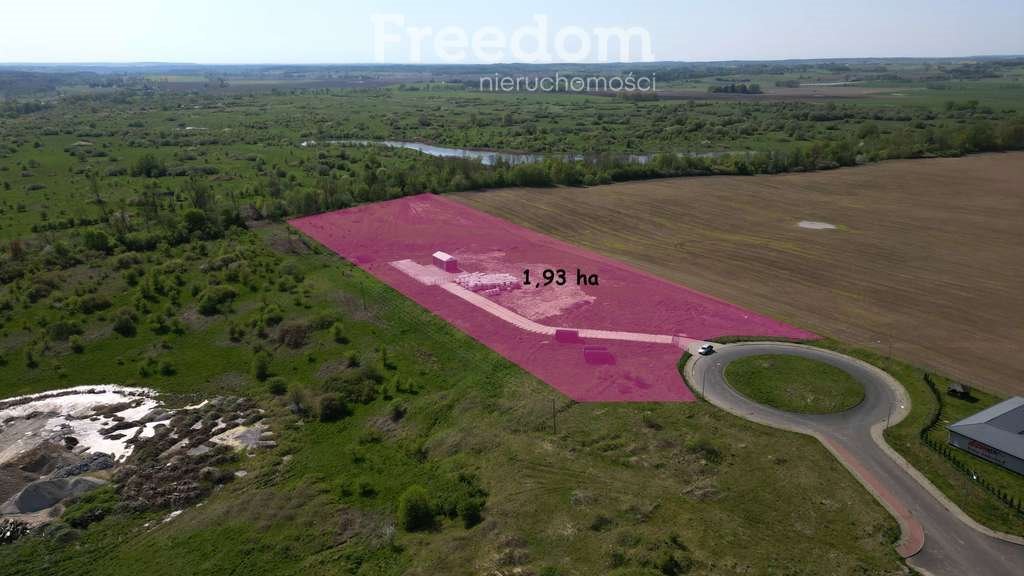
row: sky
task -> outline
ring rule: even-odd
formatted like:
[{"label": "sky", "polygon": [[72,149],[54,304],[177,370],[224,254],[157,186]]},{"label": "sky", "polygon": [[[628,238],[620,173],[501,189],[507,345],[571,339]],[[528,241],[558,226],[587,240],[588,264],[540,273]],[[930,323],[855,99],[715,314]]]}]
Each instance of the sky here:
[{"label": "sky", "polygon": [[664,61],[760,60],[859,57],[928,57],[1024,54],[1024,0],[844,0],[840,2],[781,0],[675,0],[505,1],[387,0],[378,2],[337,0],[164,0],[5,0],[0,6],[0,63],[140,62],[243,63],[417,63]]}]

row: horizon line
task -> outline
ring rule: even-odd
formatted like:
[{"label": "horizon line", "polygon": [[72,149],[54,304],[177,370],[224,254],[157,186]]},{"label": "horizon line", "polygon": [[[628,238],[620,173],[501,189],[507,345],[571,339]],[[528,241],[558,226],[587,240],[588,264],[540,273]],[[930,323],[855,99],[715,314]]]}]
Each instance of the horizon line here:
[{"label": "horizon line", "polygon": [[274,61],[232,62],[203,62],[146,60],[103,61],[0,61],[0,66],[6,67],[21,66],[150,66],[155,65],[178,66],[357,66],[365,67],[382,66],[434,67],[439,66],[464,67],[481,66],[506,66],[510,65],[531,66],[574,65],[582,66],[621,65],[688,64],[793,62],[812,61],[867,60],[962,60],[978,58],[1024,58],[1024,54],[1008,53],[995,53],[991,54],[979,54],[932,56],[832,56],[765,59],[745,58],[714,60],[680,60],[674,59],[642,61],[616,61],[594,62],[567,61],[547,62],[522,62],[518,61],[496,62],[367,62],[361,61],[343,62],[339,61],[301,62]]}]

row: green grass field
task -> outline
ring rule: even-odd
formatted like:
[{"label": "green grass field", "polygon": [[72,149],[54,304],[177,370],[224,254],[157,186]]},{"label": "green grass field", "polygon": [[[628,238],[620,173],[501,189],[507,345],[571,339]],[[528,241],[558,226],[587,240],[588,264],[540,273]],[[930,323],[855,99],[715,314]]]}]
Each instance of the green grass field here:
[{"label": "green grass field", "polygon": [[795,356],[777,355],[761,355],[743,358],[730,363],[726,369],[725,375],[730,385],[742,394],[757,402],[790,412],[816,414],[840,412],[858,406],[864,399],[863,386],[847,373],[828,364]]}]

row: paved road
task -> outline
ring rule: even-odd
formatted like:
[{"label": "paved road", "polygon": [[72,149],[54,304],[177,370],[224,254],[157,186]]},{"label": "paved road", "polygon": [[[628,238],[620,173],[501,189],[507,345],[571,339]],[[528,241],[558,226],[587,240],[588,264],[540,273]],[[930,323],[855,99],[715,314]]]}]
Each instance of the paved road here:
[{"label": "paved road", "polygon": [[[936,576],[995,576],[1024,574],[1024,545],[1012,543],[981,532],[968,524],[961,512],[934,495],[935,490],[918,474],[886,445],[880,434],[890,420],[894,425],[909,413],[910,404],[904,388],[882,370],[856,359],[818,348],[780,343],[744,343],[717,347],[715,355],[704,357],[695,355],[686,368],[687,381],[710,402],[723,409],[752,421],[817,437],[900,522],[902,538],[896,549],[914,569]],[[865,386],[865,401],[847,412],[824,415],[802,415],[782,411],[753,402],[729,387],[724,379],[724,369],[733,360],[757,354],[787,354],[823,361],[848,372]]]},{"label": "paved road", "polygon": [[[544,325],[529,319],[479,294],[465,288],[453,282],[440,284],[442,289],[523,330],[534,333],[549,335],[555,335],[557,330],[562,328]],[[679,335],[654,334],[579,328],[564,327],[564,329],[577,330],[579,338],[588,339],[611,340],[669,345],[679,347],[684,349],[695,343],[699,345],[705,342]]]}]

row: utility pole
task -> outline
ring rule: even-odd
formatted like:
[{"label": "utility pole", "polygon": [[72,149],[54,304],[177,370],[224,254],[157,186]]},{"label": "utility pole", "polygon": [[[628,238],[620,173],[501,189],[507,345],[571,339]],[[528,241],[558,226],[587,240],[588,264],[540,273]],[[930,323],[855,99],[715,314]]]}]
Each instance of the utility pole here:
[{"label": "utility pole", "polygon": [[556,399],[552,398],[551,402],[552,410],[552,429],[553,435],[557,435],[557,427],[556,418],[557,414],[556,407]]},{"label": "utility pole", "polygon": [[889,336],[888,364],[888,368],[891,374],[892,371],[893,357],[893,331],[890,325]]}]

